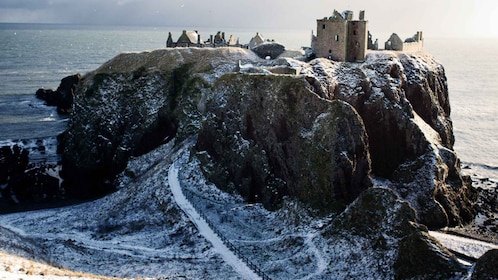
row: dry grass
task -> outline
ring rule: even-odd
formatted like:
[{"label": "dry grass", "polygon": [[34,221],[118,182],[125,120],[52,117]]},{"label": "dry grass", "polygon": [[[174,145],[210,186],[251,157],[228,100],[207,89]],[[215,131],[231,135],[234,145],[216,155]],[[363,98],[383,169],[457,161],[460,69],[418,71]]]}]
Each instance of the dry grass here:
[{"label": "dry grass", "polygon": [[0,250],[0,279],[23,279],[27,280],[34,279],[76,279],[81,280],[86,279],[90,280],[99,279],[103,280],[120,279],[117,278],[101,276],[80,272],[76,272],[51,266],[43,263],[37,262],[23,258],[9,254]]}]

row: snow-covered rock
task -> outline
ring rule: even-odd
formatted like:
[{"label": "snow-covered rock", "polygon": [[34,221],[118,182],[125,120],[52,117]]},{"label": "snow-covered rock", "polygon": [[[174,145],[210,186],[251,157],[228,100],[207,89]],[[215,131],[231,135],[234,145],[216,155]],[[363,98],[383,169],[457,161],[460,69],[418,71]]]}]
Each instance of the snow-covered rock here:
[{"label": "snow-covered rock", "polygon": [[[389,186],[416,209],[419,221],[432,228],[469,222],[474,215],[469,180],[461,176],[458,159],[452,149],[453,137],[444,68],[429,55],[386,52],[371,52],[364,63],[340,63],[318,58],[308,63],[288,58],[267,61],[259,58],[251,51],[237,48],[176,48],[149,52],[121,54],[85,76],[76,91],[74,112],[63,139],[62,175],[67,193],[74,196],[102,194],[113,188],[116,175],[123,171],[130,157],[140,155],[173,138],[180,141],[200,132],[198,151],[207,151],[210,162],[204,162],[227,172],[219,187],[226,189],[235,188],[249,200],[264,201],[267,206],[276,205],[282,196],[291,195],[322,209],[340,211],[370,184],[369,172],[391,180]],[[344,201],[342,207],[336,207],[335,198]],[[218,152],[214,150],[216,143],[222,143]]]}]

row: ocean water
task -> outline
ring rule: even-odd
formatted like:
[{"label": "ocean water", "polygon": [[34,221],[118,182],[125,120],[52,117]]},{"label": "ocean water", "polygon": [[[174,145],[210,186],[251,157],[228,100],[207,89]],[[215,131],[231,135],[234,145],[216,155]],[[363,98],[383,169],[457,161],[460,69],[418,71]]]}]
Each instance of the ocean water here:
[{"label": "ocean water", "polygon": [[[64,130],[68,118],[59,116],[53,107],[44,106],[43,101],[35,99],[34,94],[38,88],[56,89],[63,77],[78,73],[84,74],[95,69],[103,63],[122,52],[152,50],[164,47],[168,32],[172,32],[175,40],[181,33],[181,28],[123,27],[105,27],[62,25],[0,24],[0,145],[17,143],[31,150],[31,154],[42,160],[47,160],[45,154],[55,154],[56,144],[55,136]],[[483,177],[498,179],[498,108],[498,55],[498,39],[439,39],[425,38],[425,49],[436,57],[444,65],[448,80],[453,123],[456,140],[455,149],[464,165],[472,167],[469,171]],[[202,37],[206,38],[220,30],[225,31],[227,36],[233,34],[240,39],[241,43],[247,42],[259,31],[266,39],[274,39],[290,49],[297,49],[303,46],[309,46],[311,30],[257,30],[198,28]],[[379,38],[380,43],[386,39]]]}]

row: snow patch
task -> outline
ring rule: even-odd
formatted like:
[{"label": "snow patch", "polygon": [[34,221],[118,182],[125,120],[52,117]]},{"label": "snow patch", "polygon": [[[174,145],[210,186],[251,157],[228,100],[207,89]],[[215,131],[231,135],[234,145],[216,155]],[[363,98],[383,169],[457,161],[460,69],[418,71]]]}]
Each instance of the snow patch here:
[{"label": "snow patch", "polygon": [[492,249],[498,249],[498,245],[478,240],[463,237],[444,233],[435,231],[429,231],[429,234],[435,238],[444,246],[449,249],[454,251],[477,259],[481,257],[483,254]]}]

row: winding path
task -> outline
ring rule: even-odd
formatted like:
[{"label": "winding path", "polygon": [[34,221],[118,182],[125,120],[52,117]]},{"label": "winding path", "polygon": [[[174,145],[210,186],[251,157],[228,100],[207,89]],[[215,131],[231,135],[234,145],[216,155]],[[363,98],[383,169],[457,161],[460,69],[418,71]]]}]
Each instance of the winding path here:
[{"label": "winding path", "polygon": [[188,216],[195,225],[201,234],[212,244],[214,248],[222,257],[225,262],[231,266],[243,277],[247,279],[262,279],[258,275],[247,266],[248,265],[238,257],[225,245],[221,239],[210,227],[184,195],[181,188],[178,178],[178,166],[177,168],[173,162],[170,167],[168,173],[168,180],[174,199],[177,204]]}]

